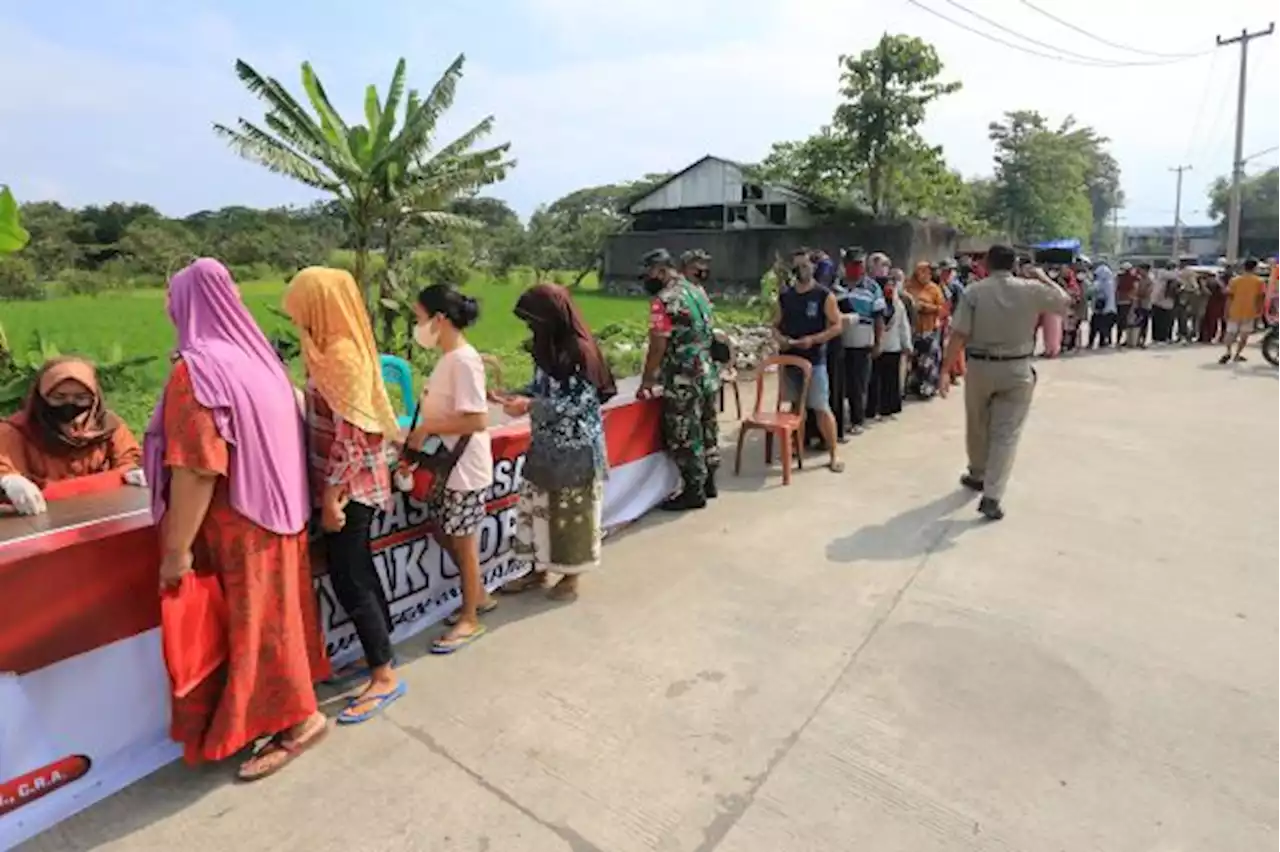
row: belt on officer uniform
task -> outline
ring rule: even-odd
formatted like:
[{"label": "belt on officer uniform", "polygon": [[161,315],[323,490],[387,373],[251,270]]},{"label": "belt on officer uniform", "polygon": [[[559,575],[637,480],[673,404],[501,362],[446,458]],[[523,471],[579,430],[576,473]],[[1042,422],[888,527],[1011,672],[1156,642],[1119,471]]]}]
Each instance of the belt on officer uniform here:
[{"label": "belt on officer uniform", "polygon": [[1000,362],[1023,360],[1031,358],[1032,354],[1030,353],[1018,355],[997,355],[970,350],[966,350],[965,354],[967,359],[979,361]]}]

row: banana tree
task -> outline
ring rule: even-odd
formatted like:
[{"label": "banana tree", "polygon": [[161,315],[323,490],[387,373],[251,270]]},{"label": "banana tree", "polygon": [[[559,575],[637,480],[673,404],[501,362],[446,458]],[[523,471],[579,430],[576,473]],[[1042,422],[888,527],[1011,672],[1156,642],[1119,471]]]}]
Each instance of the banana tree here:
[{"label": "banana tree", "polygon": [[500,180],[513,163],[505,159],[509,146],[505,144],[483,151],[472,151],[473,146],[492,129],[492,116],[432,154],[435,126],[453,102],[466,57],[459,55],[424,98],[405,86],[406,62],[400,58],[383,102],[373,84],[365,89],[364,124],[348,124],[333,106],[310,62],[301,64],[302,85],[311,108],[310,112],[274,78],[263,76],[243,60],[236,61],[236,73],[247,89],[265,103],[264,128],[241,117],[234,128],[216,123],[213,130],[241,156],[279,174],[333,195],[348,215],[355,258],[355,276],[365,290],[371,313],[380,298],[390,298],[395,275],[370,281],[368,257],[380,235],[383,248],[398,246],[397,238],[406,223],[424,215],[445,227],[476,226],[474,221],[443,212],[442,207],[453,198]]},{"label": "banana tree", "polygon": [[29,233],[21,226],[18,205],[8,186],[0,185],[0,255],[18,251],[25,246],[29,239]]}]

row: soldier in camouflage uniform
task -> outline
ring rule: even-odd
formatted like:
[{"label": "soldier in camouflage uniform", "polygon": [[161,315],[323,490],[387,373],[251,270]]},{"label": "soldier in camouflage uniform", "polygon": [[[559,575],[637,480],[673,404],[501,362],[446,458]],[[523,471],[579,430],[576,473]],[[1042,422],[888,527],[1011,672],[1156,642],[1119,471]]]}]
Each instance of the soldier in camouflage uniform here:
[{"label": "soldier in camouflage uniform", "polygon": [[702,249],[692,249],[682,253],[680,257],[680,266],[679,273],[685,280],[701,291],[705,297],[705,284],[709,280],[711,255]]},{"label": "soldier in camouflage uniform", "polygon": [[648,397],[659,383],[663,391],[662,428],[665,448],[681,472],[682,492],[662,504],[662,508],[673,512],[705,507],[707,499],[717,497],[716,476],[719,460],[716,396],[719,383],[718,373],[710,352],[713,336],[711,304],[704,291],[678,273],[670,253],[660,248],[642,257],[646,292],[652,295],[649,344],[639,396]]}]

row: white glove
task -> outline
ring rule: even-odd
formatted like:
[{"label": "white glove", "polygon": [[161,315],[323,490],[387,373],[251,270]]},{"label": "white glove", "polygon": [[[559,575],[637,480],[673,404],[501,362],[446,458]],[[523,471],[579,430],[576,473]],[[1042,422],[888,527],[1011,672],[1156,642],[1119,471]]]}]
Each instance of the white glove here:
[{"label": "white glove", "polygon": [[42,513],[46,511],[47,505],[44,497],[40,490],[33,482],[18,474],[11,474],[0,477],[0,488],[13,506],[22,515],[33,515]]},{"label": "white glove", "polygon": [[144,470],[140,468],[134,468],[125,472],[123,476],[124,482],[128,485],[141,488],[145,488],[148,485]]}]

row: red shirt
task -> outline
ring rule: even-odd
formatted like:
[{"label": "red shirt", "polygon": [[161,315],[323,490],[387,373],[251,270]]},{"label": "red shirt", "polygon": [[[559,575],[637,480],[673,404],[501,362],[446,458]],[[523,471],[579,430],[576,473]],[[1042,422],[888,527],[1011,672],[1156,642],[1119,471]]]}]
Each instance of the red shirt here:
[{"label": "red shirt", "polygon": [[365,432],[334,413],[328,404],[312,385],[308,384],[306,390],[309,468],[313,502],[319,507],[326,487],[341,485],[348,499],[385,511],[390,508],[392,496],[391,475],[383,436]]},{"label": "red shirt", "polygon": [[673,327],[673,322],[670,315],[659,298],[654,298],[650,303],[649,328],[651,333],[663,337],[670,335]]}]

